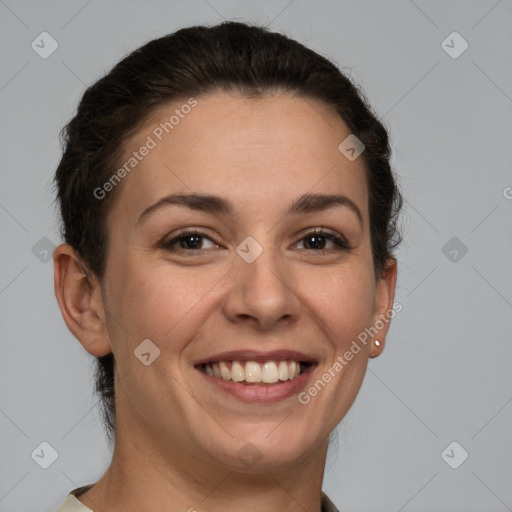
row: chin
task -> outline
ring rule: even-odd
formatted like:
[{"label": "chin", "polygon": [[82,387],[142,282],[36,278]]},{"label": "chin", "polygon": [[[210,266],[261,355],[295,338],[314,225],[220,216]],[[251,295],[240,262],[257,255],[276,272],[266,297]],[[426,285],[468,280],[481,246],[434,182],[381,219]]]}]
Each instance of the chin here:
[{"label": "chin", "polygon": [[263,425],[259,424],[231,426],[230,433],[233,437],[221,436],[227,443],[222,447],[220,446],[221,438],[214,445],[209,447],[210,457],[216,461],[222,461],[222,465],[232,471],[253,473],[257,472],[274,470],[283,466],[296,465],[319,450],[327,449],[329,432],[316,435],[304,425],[296,426],[279,426],[279,422],[274,422],[271,428],[267,422]]}]

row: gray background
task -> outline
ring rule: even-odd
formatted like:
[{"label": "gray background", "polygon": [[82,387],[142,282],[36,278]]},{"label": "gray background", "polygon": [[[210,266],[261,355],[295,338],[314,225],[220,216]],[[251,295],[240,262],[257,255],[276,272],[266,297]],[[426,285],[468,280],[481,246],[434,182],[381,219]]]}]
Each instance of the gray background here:
[{"label": "gray background", "polygon": [[[187,25],[234,19],[270,24],[332,59],[362,85],[374,107],[391,131],[395,166],[406,200],[402,221],[406,240],[399,252],[399,280],[396,298],[404,309],[394,318],[384,354],[371,362],[360,394],[341,426],[329,452],[324,489],[342,511],[512,511],[512,343],[511,201],[512,83],[512,7],[511,1],[272,1],[196,0],[184,2],[0,1],[2,54],[0,89],[2,143],[0,207],[1,243],[0,298],[3,356],[0,360],[0,512],[54,511],[70,489],[98,480],[111,458],[102,430],[96,397],[92,393],[93,360],[65,328],[53,292],[53,268],[44,251],[60,242],[50,182],[60,156],[58,132],[73,112],[86,86],[96,80],[126,53],[153,38]],[[58,452],[58,459],[44,470],[30,456],[44,440]],[[458,58],[452,58],[440,44],[455,30],[470,44]],[[45,60],[30,46],[46,30],[60,46]],[[465,449],[470,457],[455,470],[440,455],[454,440],[459,444],[446,460],[457,465]],[[447,40],[451,53],[461,51],[461,40]]]}]

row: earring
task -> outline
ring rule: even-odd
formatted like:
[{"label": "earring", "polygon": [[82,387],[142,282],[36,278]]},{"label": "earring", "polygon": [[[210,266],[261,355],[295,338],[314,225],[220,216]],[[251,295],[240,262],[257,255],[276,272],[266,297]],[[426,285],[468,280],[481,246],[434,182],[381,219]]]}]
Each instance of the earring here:
[{"label": "earring", "polygon": [[[376,347],[380,347],[381,343],[379,340],[374,340],[373,343]],[[373,358],[377,357],[379,355],[376,353],[374,354],[370,354],[370,357]]]}]

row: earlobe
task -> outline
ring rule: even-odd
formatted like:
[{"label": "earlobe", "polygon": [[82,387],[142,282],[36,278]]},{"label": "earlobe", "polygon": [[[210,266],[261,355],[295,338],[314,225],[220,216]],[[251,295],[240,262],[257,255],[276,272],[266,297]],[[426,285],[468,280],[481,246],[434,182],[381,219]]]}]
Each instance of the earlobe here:
[{"label": "earlobe", "polygon": [[379,332],[372,338],[379,341],[371,344],[370,357],[376,357],[381,354],[384,349],[387,333],[389,329],[391,320],[394,315],[393,310],[396,283],[397,279],[397,264],[396,259],[392,258],[387,261],[386,267],[379,281],[377,282],[374,318],[374,328]]},{"label": "earlobe", "polygon": [[99,282],[92,272],[88,272],[73,248],[67,244],[61,244],[55,249],[53,257],[54,263],[54,290],[64,320],[68,328],[90,354],[99,357],[112,352],[106,327],[105,316],[101,293],[101,287]]}]

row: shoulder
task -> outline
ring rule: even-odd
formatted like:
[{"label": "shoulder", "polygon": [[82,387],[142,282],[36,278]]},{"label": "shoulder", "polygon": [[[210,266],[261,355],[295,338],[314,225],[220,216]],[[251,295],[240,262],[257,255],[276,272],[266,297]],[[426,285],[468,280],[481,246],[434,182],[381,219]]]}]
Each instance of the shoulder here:
[{"label": "shoulder", "polygon": [[321,508],[321,512],[340,512],[324,492],[322,492]]},{"label": "shoulder", "polygon": [[55,512],[94,512],[87,507],[78,500],[77,497],[91,488],[95,484],[90,484],[72,490],[58,508]]}]

